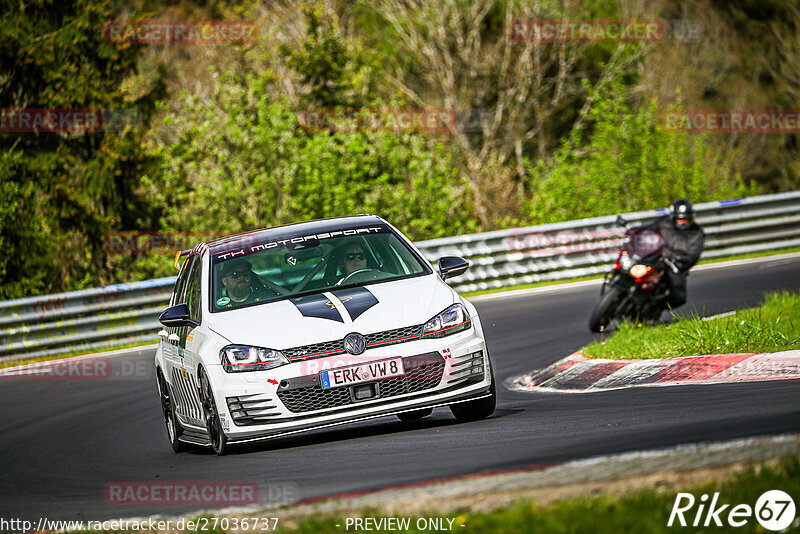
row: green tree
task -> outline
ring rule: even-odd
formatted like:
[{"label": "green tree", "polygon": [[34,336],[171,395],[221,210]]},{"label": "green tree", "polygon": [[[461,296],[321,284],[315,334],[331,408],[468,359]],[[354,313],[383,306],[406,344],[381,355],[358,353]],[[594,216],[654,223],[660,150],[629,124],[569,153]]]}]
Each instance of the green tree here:
[{"label": "green tree", "polygon": [[318,106],[324,108],[347,107],[356,107],[370,103],[374,98],[374,90],[366,73],[375,66],[375,59],[358,46],[348,46],[337,34],[336,24],[326,18],[322,4],[315,2],[307,2],[303,8],[307,33],[306,41],[298,49],[291,49],[285,44],[281,46],[279,52],[286,60],[287,66],[299,74],[301,83],[307,90],[302,96],[303,103],[310,106]]},{"label": "green tree", "polygon": [[666,206],[677,198],[688,198],[695,202],[736,197],[756,193],[755,188],[746,188],[739,176],[733,175],[720,163],[719,158],[709,147],[709,137],[681,132],[666,131],[660,124],[661,119],[655,99],[641,103],[620,81],[613,81],[602,95],[595,95],[596,100],[590,111],[591,125],[581,128],[576,128],[551,159],[543,159],[528,165],[526,208],[532,224],[555,222]]},{"label": "green tree", "polygon": [[475,227],[464,185],[445,147],[413,132],[347,132],[307,131],[302,128],[297,115],[283,99],[273,97],[273,81],[266,76],[238,80],[232,76],[223,76],[210,103],[187,97],[179,111],[167,116],[170,127],[181,133],[179,141],[163,148],[163,165],[151,183],[153,197],[170,206],[166,218],[168,227],[175,230],[222,234],[311,219],[366,213],[380,214],[418,240],[473,231]]},{"label": "green tree", "polygon": [[156,99],[165,93],[160,78],[134,97],[122,90],[123,81],[135,72],[139,48],[135,45],[106,43],[102,32],[105,23],[116,17],[111,0],[32,0],[24,2],[0,1],[0,27],[4,42],[0,48],[0,109],[77,109],[110,111],[135,119],[120,127],[120,131],[15,133],[0,130],[0,151],[9,152],[2,163],[15,200],[3,209],[13,209],[13,217],[4,221],[0,234],[5,242],[7,259],[0,297],[11,298],[107,283],[106,256],[103,246],[104,237],[112,228],[150,228],[158,212],[141,191],[140,180],[151,159],[142,146],[141,137],[153,112]]}]

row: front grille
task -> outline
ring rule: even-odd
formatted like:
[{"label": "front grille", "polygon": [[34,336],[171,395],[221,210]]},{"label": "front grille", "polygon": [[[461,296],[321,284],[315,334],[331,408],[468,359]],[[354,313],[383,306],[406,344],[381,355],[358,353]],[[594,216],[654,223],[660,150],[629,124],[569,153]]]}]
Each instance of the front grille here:
[{"label": "front grille", "polygon": [[342,338],[339,340],[323,342],[289,349],[281,351],[288,359],[293,360],[307,359],[311,358],[334,355],[344,353],[344,342]]},{"label": "front grille", "polygon": [[421,336],[423,324],[414,326],[405,327],[367,335],[365,336],[367,347],[376,346],[383,346],[410,341],[417,339]]},{"label": "front grille", "polygon": [[[280,351],[291,361],[296,361],[335,355],[346,353],[345,352],[343,339],[335,340],[286,349]],[[364,335],[368,349],[377,346],[386,346],[418,339],[421,335],[423,325],[415,325]]]},{"label": "front grille", "polygon": [[272,417],[281,415],[274,400],[266,398],[261,395],[244,395],[237,397],[227,397],[226,400],[233,422],[238,426],[245,426],[250,425],[263,424],[270,420]]},{"label": "front grille", "polygon": [[[422,356],[407,357],[403,359],[405,375],[398,377],[369,382],[378,384],[378,395],[369,400],[387,398],[432,389],[438,385],[444,372],[445,362],[437,352]],[[288,410],[294,413],[301,413],[345,406],[359,403],[351,397],[350,391],[351,387],[343,387],[327,389],[322,389],[318,384],[300,387],[288,388],[278,391],[278,397]],[[307,381],[313,381],[315,377],[304,377]]]}]

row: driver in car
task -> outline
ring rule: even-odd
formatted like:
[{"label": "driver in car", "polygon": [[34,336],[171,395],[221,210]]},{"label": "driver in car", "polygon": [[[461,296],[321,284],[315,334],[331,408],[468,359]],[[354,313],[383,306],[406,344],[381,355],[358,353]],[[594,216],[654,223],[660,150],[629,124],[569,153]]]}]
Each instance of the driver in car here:
[{"label": "driver in car", "polygon": [[252,271],[251,264],[243,259],[236,259],[227,261],[223,264],[221,272],[221,281],[224,288],[223,296],[217,300],[217,305],[221,307],[233,307],[260,301],[265,299],[263,293],[256,288],[257,284],[252,283],[259,278]]},{"label": "driver in car", "polygon": [[341,258],[341,263],[342,277],[335,285],[340,285],[346,277],[355,272],[365,269],[367,265],[367,257],[366,253],[361,245],[357,243],[354,243],[346,247]]}]

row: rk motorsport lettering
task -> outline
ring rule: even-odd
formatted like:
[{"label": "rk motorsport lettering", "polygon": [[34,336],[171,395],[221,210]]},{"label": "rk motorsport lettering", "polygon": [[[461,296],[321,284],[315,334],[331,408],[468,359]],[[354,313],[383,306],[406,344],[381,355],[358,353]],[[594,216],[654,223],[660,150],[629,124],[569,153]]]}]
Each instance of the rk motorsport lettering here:
[{"label": "rk motorsport lettering", "polygon": [[289,244],[297,244],[309,241],[315,241],[342,236],[351,236],[374,233],[379,233],[385,229],[379,227],[363,228],[329,232],[275,241],[256,245],[243,249],[222,253],[216,256],[216,260],[226,260],[238,256],[252,253],[261,250],[265,250],[275,248],[279,246],[286,246]]}]

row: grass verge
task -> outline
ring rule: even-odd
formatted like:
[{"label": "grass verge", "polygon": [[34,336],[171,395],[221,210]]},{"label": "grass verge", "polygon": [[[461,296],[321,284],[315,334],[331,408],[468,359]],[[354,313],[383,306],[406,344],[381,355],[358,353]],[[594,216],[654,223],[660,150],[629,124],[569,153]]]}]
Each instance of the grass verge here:
[{"label": "grass verge", "polygon": [[[653,482],[654,486],[644,489],[609,491],[577,497],[551,500],[545,503],[521,499],[514,504],[480,512],[446,503],[448,512],[404,513],[400,510],[386,511],[372,508],[301,518],[287,518],[281,509],[253,515],[280,518],[277,531],[295,534],[328,534],[358,531],[352,524],[346,529],[347,518],[394,518],[403,520],[408,527],[392,531],[414,533],[441,529],[431,527],[439,522],[443,530],[467,533],[509,533],[576,534],[589,533],[596,534],[690,532],[765,532],[754,515],[745,518],[746,525],[732,528],[727,522],[729,512],[737,505],[748,505],[753,511],[760,496],[768,490],[781,490],[796,499],[800,496],[800,457],[791,457],[748,466],[736,472],[698,484],[676,485]],[[716,508],[729,505],[719,516],[722,526],[692,527],[702,495],[712,496],[719,492]],[[688,526],[682,528],[677,521],[669,528],[667,524],[678,492],[691,493],[695,498],[695,505],[683,514]],[[800,522],[797,518],[784,532],[800,532]],[[222,534],[227,531],[217,528],[202,531]],[[700,525],[707,518],[703,512]],[[373,531],[388,531],[372,527]],[[195,530],[182,530],[187,534]]]},{"label": "grass verge", "polygon": [[702,260],[699,261],[698,265],[710,264],[736,260],[746,259],[793,253],[800,252],[800,246],[796,247],[791,247],[787,248],[740,254]]},{"label": "grass verge", "polygon": [[[454,531],[477,533],[569,533],[618,534],[622,532],[657,533],[681,530],[681,526],[666,527],[677,492],[650,489],[622,495],[601,494],[596,496],[570,499],[540,506],[533,502],[520,502],[513,506],[484,513],[473,513],[468,510],[460,510],[449,516],[455,520]],[[718,505],[731,504],[719,517],[725,526],[698,530],[689,527],[689,531],[740,532],[763,532],[755,517],[751,517],[743,529],[726,525],[727,513],[734,505],[745,504],[754,508],[759,496],[768,490],[779,489],[794,497],[800,495],[800,458],[795,457],[768,465],[759,465],[719,481],[711,482],[687,489],[696,497],[698,504],[701,495],[720,492]],[[339,533],[344,531],[344,520],[340,517],[307,519],[295,525],[286,525],[281,531],[295,533]],[[412,517],[407,532],[427,532],[416,527],[417,518]],[[690,526],[697,511],[696,506],[684,515]],[[361,517],[382,517],[373,511],[366,510]],[[785,532],[800,532],[800,525],[796,522]],[[437,519],[442,515],[426,514],[422,517]]]},{"label": "grass verge", "polygon": [[616,359],[677,357],[710,354],[761,352],[773,352],[800,348],[800,293],[776,292],[765,296],[762,306],[753,309],[739,310],[733,314],[708,320],[697,316],[682,318],[671,324],[643,327],[633,323],[621,323],[618,329],[605,341],[592,343],[582,350],[587,357]]}]

